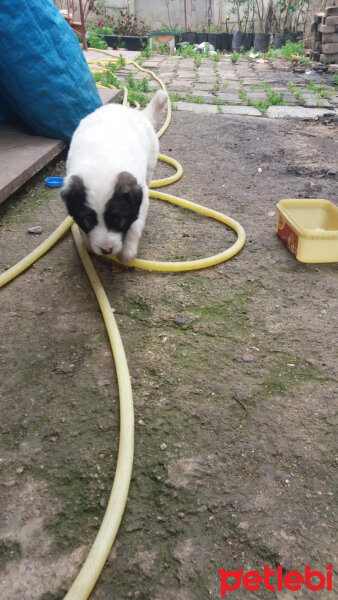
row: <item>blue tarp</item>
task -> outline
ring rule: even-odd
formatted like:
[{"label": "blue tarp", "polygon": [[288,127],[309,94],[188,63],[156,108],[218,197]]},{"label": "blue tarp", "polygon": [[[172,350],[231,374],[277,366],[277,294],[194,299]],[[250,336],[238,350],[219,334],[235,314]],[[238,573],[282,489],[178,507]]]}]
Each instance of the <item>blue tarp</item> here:
[{"label": "blue tarp", "polygon": [[51,0],[1,0],[0,5],[0,122],[12,121],[15,114],[38,134],[68,141],[82,118],[102,105],[96,86],[76,36],[57,8]]}]

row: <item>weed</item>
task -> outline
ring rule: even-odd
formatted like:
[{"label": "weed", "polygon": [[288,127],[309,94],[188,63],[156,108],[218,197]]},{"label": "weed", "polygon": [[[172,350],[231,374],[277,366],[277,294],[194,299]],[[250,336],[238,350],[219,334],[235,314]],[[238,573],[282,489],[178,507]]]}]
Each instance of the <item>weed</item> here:
[{"label": "weed", "polygon": [[180,46],[176,53],[184,58],[197,56],[195,55],[198,54],[195,50],[194,45],[186,44],[188,45]]},{"label": "weed", "polygon": [[181,95],[177,92],[169,92],[169,97],[171,102],[173,102],[181,100]]},{"label": "weed", "polygon": [[[125,85],[128,90],[128,99],[130,103],[137,103],[144,107],[148,104],[149,100],[145,94],[149,93],[151,91],[149,84],[148,79],[144,78],[140,81],[135,81],[133,74],[129,72],[127,81]],[[95,82],[100,84],[105,87],[118,88],[122,86],[122,81],[116,76],[116,71],[124,67],[126,63],[125,59],[121,55],[117,62],[109,62],[106,68],[106,72],[102,73],[95,73],[94,78]]]},{"label": "weed", "polygon": [[198,96],[197,96],[193,98],[193,103],[200,104],[204,103],[204,99]]},{"label": "weed", "polygon": [[201,64],[202,57],[201,53],[197,53],[194,58],[194,64],[196,68],[200,68],[199,67]]},{"label": "weed", "polygon": [[318,102],[323,102],[321,101],[325,99],[330,100],[332,96],[332,90],[328,89],[325,88],[323,84],[317,84],[312,81],[307,87],[308,91],[312,91],[316,93],[318,100]]},{"label": "weed", "polygon": [[178,108],[177,104],[173,103],[172,102],[171,109],[173,111],[177,111],[178,109]]},{"label": "weed", "polygon": [[255,102],[249,98],[247,102],[248,105],[256,108],[263,113],[265,113],[270,105],[269,101],[260,100],[257,102]]},{"label": "weed", "polygon": [[170,48],[168,44],[166,43],[160,42],[158,45],[158,52],[161,54],[170,54]]},{"label": "weed", "polygon": [[245,104],[256,108],[264,114],[272,102],[269,100],[271,99],[275,101],[277,97],[277,96],[274,92],[274,95],[270,94],[270,99],[266,100],[260,100],[256,102],[252,100],[253,99],[247,97],[247,92],[244,90],[239,93],[239,97],[241,101]]},{"label": "weed", "polygon": [[247,102],[247,92],[245,90],[241,90],[243,91],[239,92],[239,99],[243,102]]},{"label": "weed", "polygon": [[220,52],[218,49],[214,55],[212,55],[212,59],[214,63],[214,65],[215,67],[217,62],[218,63],[220,59]]},{"label": "weed", "polygon": [[105,40],[101,38],[94,34],[90,34],[87,41],[88,41],[88,46],[91,48],[103,49],[107,49],[108,46]]},{"label": "weed", "polygon": [[336,73],[334,73],[333,76],[333,81],[335,86],[338,86],[338,74]]},{"label": "weed", "polygon": [[235,51],[234,50],[231,56],[231,59],[232,63],[236,63],[239,59],[240,58],[240,54]]},{"label": "weed", "polygon": [[223,114],[223,111],[222,106],[218,105],[217,108],[217,113],[219,114]]},{"label": "weed", "polygon": [[279,94],[272,89],[268,84],[267,82],[263,82],[262,85],[263,88],[268,97],[269,105],[285,105],[284,96],[283,92]]},{"label": "weed", "polygon": [[301,103],[305,103],[305,100],[301,92],[297,87],[296,85],[291,82],[288,82],[287,87],[296,97]]},{"label": "weed", "polygon": [[212,101],[214,105],[218,105],[219,106],[223,104],[223,101],[219,98],[213,98],[213,101]]},{"label": "weed", "polygon": [[149,82],[147,78],[146,77],[144,78],[140,81],[135,81],[133,74],[130,71],[128,75],[128,80],[127,84],[128,90],[132,90],[136,92],[149,93],[151,90],[149,86]]},{"label": "weed", "polygon": [[149,59],[153,54],[152,50],[151,50],[150,46],[146,46],[141,52],[139,56],[143,57],[141,58],[145,58]]},{"label": "weed", "polygon": [[185,100],[188,102],[192,102],[193,98],[191,94],[189,92],[187,95],[186,93]]},{"label": "weed", "polygon": [[280,56],[280,51],[281,50],[277,49],[270,48],[267,53],[264,54],[264,57],[268,59],[272,59],[277,57]]}]

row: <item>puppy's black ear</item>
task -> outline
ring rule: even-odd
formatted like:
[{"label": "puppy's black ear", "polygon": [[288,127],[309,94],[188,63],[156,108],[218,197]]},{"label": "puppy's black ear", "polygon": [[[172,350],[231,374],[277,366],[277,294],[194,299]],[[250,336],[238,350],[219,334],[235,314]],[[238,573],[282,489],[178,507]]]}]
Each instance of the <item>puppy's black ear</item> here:
[{"label": "puppy's black ear", "polygon": [[128,172],[121,172],[118,176],[115,186],[115,190],[114,197],[116,194],[116,200],[122,205],[125,201],[129,207],[133,211],[137,211],[136,213],[137,215],[141,204],[143,195],[142,188],[137,182],[136,178]]},{"label": "puppy's black ear", "polygon": [[66,205],[71,216],[74,216],[72,212],[77,212],[81,206],[85,204],[86,197],[86,193],[84,184],[82,179],[78,176],[72,175],[69,181],[65,187],[61,191],[61,196]]},{"label": "puppy's black ear", "polygon": [[108,228],[126,233],[133,221],[137,219],[143,196],[142,188],[137,182],[136,178],[128,172],[121,172],[118,176],[115,185],[115,190],[106,207],[104,218]]},{"label": "puppy's black ear", "polygon": [[96,213],[86,205],[86,190],[83,181],[79,176],[73,175],[65,187],[61,191],[61,196],[67,207],[69,213],[74,219],[78,225],[82,228],[85,233],[89,233],[97,224],[98,222]]}]

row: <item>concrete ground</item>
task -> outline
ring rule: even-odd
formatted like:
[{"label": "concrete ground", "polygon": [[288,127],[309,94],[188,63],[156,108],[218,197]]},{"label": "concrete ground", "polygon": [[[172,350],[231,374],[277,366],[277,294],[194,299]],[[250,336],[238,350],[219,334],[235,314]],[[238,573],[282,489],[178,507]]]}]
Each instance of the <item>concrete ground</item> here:
[{"label": "concrete ground", "polygon": [[[304,264],[297,262],[276,235],[276,203],[283,198],[318,197],[336,202],[338,191],[337,156],[337,126],[332,117],[313,118],[312,107],[303,107],[305,119],[272,118],[261,113],[251,117],[239,112],[253,107],[242,104],[212,105],[215,96],[236,72],[239,94],[245,84],[244,71],[257,68],[240,63],[233,66],[226,57],[215,66],[208,58],[207,72],[222,68],[229,73],[205,91],[212,103],[199,104],[178,99],[170,127],[161,140],[161,151],[181,161],[185,176],[167,191],[220,211],[238,220],[246,230],[247,242],[237,257],[216,267],[194,272],[167,274],[129,269],[119,273],[109,262],[94,261],[116,315],[131,371],[135,408],[135,462],[127,507],[114,547],[92,596],[93,600],[204,600],[221,598],[219,569],[263,572],[265,566],[304,573],[306,565],[327,577],[326,565],[334,565],[334,591],[336,587],[335,425],[338,388],[337,353],[337,264]],[[102,318],[68,233],[46,256],[0,292],[1,443],[0,468],[0,553],[1,597],[12,600],[62,600],[93,542],[105,510],[114,475],[119,431],[117,384]],[[58,191],[45,188],[44,175],[64,174],[64,162],[51,165],[2,205],[0,215],[0,272],[17,262],[49,235],[66,215]],[[236,236],[221,224],[153,200],[140,249],[140,256],[174,260],[205,257],[229,247]],[[338,593],[324,588],[314,593],[304,584],[296,593],[283,584],[280,590],[272,576],[272,591],[262,587],[250,595],[260,600],[326,600]],[[177,57],[158,56],[150,58],[161,77],[167,68],[169,90],[174,91],[180,79],[195,93],[197,80]],[[263,62],[261,81],[271,72],[282,91],[293,72],[275,69]],[[242,586],[225,597],[246,600],[249,592]],[[216,114],[193,114],[188,106],[216,108]],[[170,173],[170,168],[158,164],[156,179]],[[40,236],[28,235],[27,228],[38,225],[43,229]],[[219,113],[218,107],[234,107],[238,114]],[[335,113],[335,91],[325,112]]]}]

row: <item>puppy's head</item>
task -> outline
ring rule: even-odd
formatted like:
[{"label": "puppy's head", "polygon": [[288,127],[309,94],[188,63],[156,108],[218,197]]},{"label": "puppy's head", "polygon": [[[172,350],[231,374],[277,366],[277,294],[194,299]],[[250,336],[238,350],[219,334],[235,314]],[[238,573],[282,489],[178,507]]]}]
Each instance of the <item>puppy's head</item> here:
[{"label": "puppy's head", "polygon": [[61,196],[65,203],[69,213],[82,230],[87,234],[91,248],[97,255],[118,254],[122,249],[124,237],[132,224],[137,219],[143,195],[142,187],[137,182],[134,176],[127,172],[122,172],[117,175],[113,192],[104,200],[96,198],[95,192],[86,188],[82,178],[73,174],[66,182],[61,192]]}]

